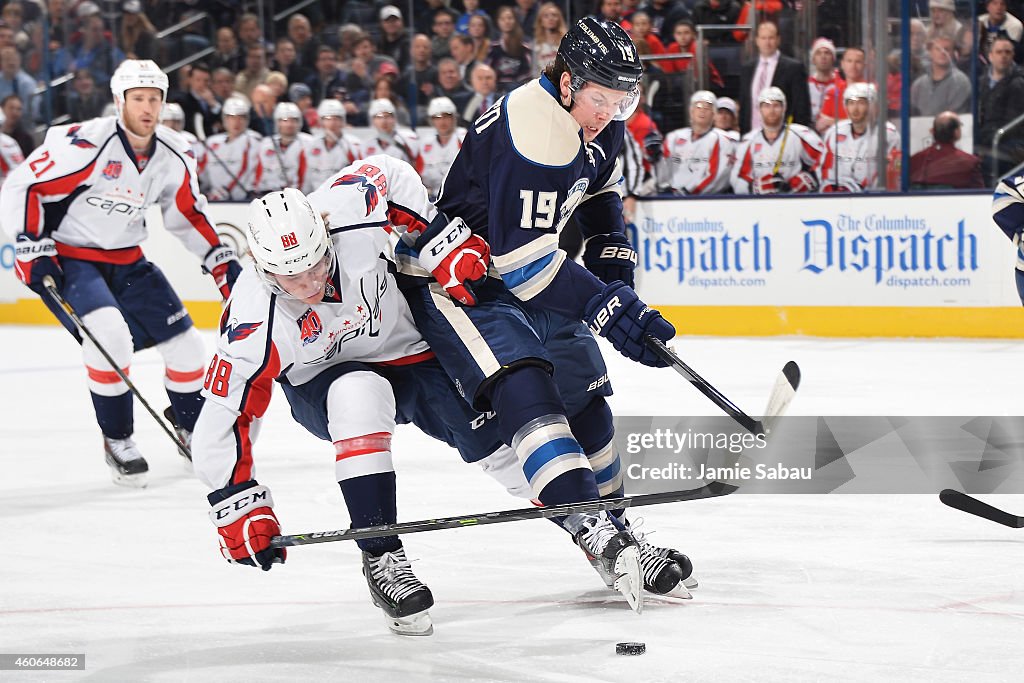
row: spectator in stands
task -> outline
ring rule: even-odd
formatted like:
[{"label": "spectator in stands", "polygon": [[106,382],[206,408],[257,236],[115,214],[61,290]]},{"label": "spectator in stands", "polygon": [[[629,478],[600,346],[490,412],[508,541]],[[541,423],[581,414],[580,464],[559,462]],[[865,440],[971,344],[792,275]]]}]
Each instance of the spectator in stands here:
[{"label": "spectator in stands", "polygon": [[371,96],[371,101],[383,99],[389,100],[392,104],[394,110],[393,114],[397,125],[405,127],[411,126],[411,117],[409,111],[404,101],[395,93],[391,78],[381,75],[375,80]]},{"label": "spectator in stands", "polygon": [[461,115],[466,109],[467,104],[474,94],[472,90],[466,86],[465,82],[460,76],[458,63],[452,58],[443,58],[437,64],[437,79],[435,83],[435,97],[446,97],[453,101],[460,119],[459,125],[467,125],[465,118]]},{"label": "spectator in stands", "polygon": [[486,61],[489,52],[491,47],[492,27],[489,15],[475,15],[470,18],[468,36],[473,42],[473,57],[475,61],[482,62]]},{"label": "spectator in stands", "polygon": [[287,77],[281,72],[271,70],[264,81],[264,84],[271,88],[275,96],[277,102],[285,101],[287,98],[287,92],[289,84]]},{"label": "spectator in stands", "polygon": [[727,97],[721,97],[716,100],[716,110],[714,124],[719,130],[725,131],[727,135],[736,142],[740,141],[739,120],[739,105],[734,99]]},{"label": "spectator in stands", "polygon": [[761,92],[768,86],[778,87],[786,96],[789,114],[794,122],[803,125],[811,125],[811,110],[807,82],[808,76],[802,62],[781,54],[779,50],[779,30],[775,22],[765,21],[757,26],[755,41],[758,53],[758,60],[743,66],[741,72],[740,106],[744,113],[741,119],[741,128],[744,132],[761,127],[761,115],[759,109],[751,106],[751,102],[757,102]]},{"label": "spectator in stands", "polygon": [[20,95],[10,94],[0,100],[0,107],[6,120],[0,126],[0,131],[14,139],[18,144],[24,156],[28,156],[35,148],[35,143],[31,134],[26,128],[22,119],[24,108]]},{"label": "spectator in stands", "polygon": [[497,21],[501,37],[492,44],[485,61],[496,73],[498,90],[503,93],[507,93],[524,83],[532,77],[531,51],[523,41],[523,31],[512,8],[504,5],[498,10]]},{"label": "spectator in stands", "polygon": [[986,7],[987,13],[978,17],[979,50],[980,54],[988,54],[993,40],[999,36],[1004,36],[1011,40],[1015,47],[1020,46],[1024,32],[1024,25],[1019,18],[1009,13],[1006,0],[988,0]]},{"label": "spectator in stands", "polygon": [[235,93],[235,86],[236,74],[225,67],[220,67],[212,71],[210,87],[216,100],[222,105],[230,97]]},{"label": "spectator in stands", "polygon": [[494,71],[489,65],[481,63],[475,66],[471,75],[472,95],[462,112],[461,119],[467,122],[473,122],[489,108],[500,97],[496,91],[496,75]]},{"label": "spectator in stands", "polygon": [[437,68],[432,64],[431,55],[431,39],[424,34],[418,34],[413,37],[411,45],[411,63],[399,79],[397,90],[404,97],[408,97],[411,88],[416,92],[416,117],[418,122],[426,118],[427,108],[435,93],[435,82],[437,78]]},{"label": "spectator in stands", "polygon": [[808,79],[808,87],[811,103],[811,112],[813,120],[817,120],[826,93],[830,87],[840,84],[842,80],[836,67],[836,49],[832,41],[826,38],[818,38],[813,43],[810,52],[810,61],[812,69]]},{"label": "spectator in stands", "polygon": [[947,111],[941,113],[935,117],[931,131],[933,138],[933,145],[911,156],[910,177],[911,187],[917,189],[965,189],[985,187],[981,171],[981,160],[976,156],[957,149],[955,145],[961,139],[961,123],[956,113]]},{"label": "spectator in stands", "polygon": [[632,14],[630,22],[631,26],[629,32],[631,37],[635,43],[642,41],[646,43],[649,49],[649,54],[658,55],[665,53],[665,47],[661,40],[650,31],[652,27],[650,17],[646,12],[639,10]]},{"label": "spectator in stands", "polygon": [[274,55],[271,64],[271,69],[284,73],[289,83],[296,83],[303,82],[311,75],[312,71],[301,65],[296,61],[297,55],[293,42],[286,36],[282,36],[275,41]]},{"label": "spectator in stands", "polygon": [[[674,41],[665,47],[666,54],[687,54],[696,55],[699,47],[696,42],[696,31],[692,20],[682,20],[676,23],[674,30]],[[682,58],[657,62],[661,69],[667,74],[685,73],[693,67],[693,57],[684,57]],[[705,48],[705,71],[709,83],[720,89],[725,87],[724,79],[714,64],[707,55],[708,51]]]},{"label": "spectator in stands", "polygon": [[475,55],[475,45],[472,38],[467,35],[457,34],[450,39],[450,52],[458,67],[460,76],[468,86],[470,83],[470,75],[477,62]]},{"label": "spectator in stands", "polygon": [[728,188],[732,164],[735,156],[735,141],[724,131],[713,127],[716,112],[717,98],[709,90],[695,92],[690,101],[690,126],[670,132],[665,138],[662,158],[658,166],[659,189],[682,195],[717,194]]},{"label": "spectator in stands", "polygon": [[140,0],[129,0],[124,3],[120,35],[120,47],[124,52],[128,59],[143,59],[156,60],[159,55],[159,47],[156,37],[156,29],[143,11]]},{"label": "spectator in stands", "polygon": [[480,8],[480,0],[463,0],[462,4],[463,8],[463,13],[455,17],[454,31],[460,34],[468,35],[468,25],[471,17],[478,14],[487,14],[484,10]]},{"label": "spectator in stands", "polygon": [[86,69],[80,69],[75,72],[74,78],[71,83],[71,92],[68,99],[67,112],[71,121],[77,122],[86,121],[100,116],[105,106],[111,102],[111,98],[97,88],[91,73]]},{"label": "spectator in stands", "polygon": [[[387,62],[394,66],[398,66],[391,57],[377,54],[374,41],[368,36],[363,36],[357,40],[353,47],[353,57],[350,61],[350,68],[353,72],[357,71],[359,62],[365,65],[365,74],[359,72],[358,76],[362,79],[363,87],[368,92],[372,89],[374,80],[380,71],[382,64]],[[348,80],[349,91],[353,92],[351,79]]]},{"label": "spectator in stands", "polygon": [[88,15],[84,21],[81,41],[70,51],[70,70],[81,68],[88,68],[92,73],[99,87],[106,87],[115,68],[124,58],[122,51],[114,44],[105,29],[103,18],[98,14]]},{"label": "spectator in stands", "polygon": [[258,133],[262,136],[272,135],[275,131],[273,116],[277,101],[274,91],[267,84],[256,84],[250,92],[251,108],[248,128]]},{"label": "spectator in stands", "polygon": [[265,53],[272,47],[264,37],[260,22],[258,15],[249,12],[245,12],[239,18],[237,24],[237,32],[238,38],[242,52],[244,53],[252,46],[260,46],[264,48]]},{"label": "spectator in stands", "polygon": [[316,109],[313,105],[312,90],[304,83],[292,83],[288,90],[288,99],[299,107],[303,117],[303,130],[308,132],[318,126],[318,118]]},{"label": "spectator in stands", "polygon": [[910,102],[912,116],[934,116],[947,110],[959,113],[969,112],[971,97],[971,88],[970,79],[957,68],[953,60],[954,40],[950,35],[940,34],[931,38],[928,43],[928,51],[931,64],[929,71],[917,78],[911,86]]},{"label": "spectator in stands", "polygon": [[652,33],[660,39],[666,45],[674,35],[675,26],[679,21],[691,19],[691,14],[686,5],[694,6],[692,0],[688,0],[686,4],[678,0],[646,0],[639,5],[639,10],[643,11],[650,17]]},{"label": "spectator in stands", "polygon": [[538,77],[545,66],[554,60],[561,40],[567,31],[567,25],[561,9],[555,2],[544,2],[539,8],[533,30],[534,36],[532,50],[533,77]]},{"label": "spectator in stands", "polygon": [[[1002,139],[998,155],[992,147],[996,131],[1020,115],[1024,98],[1024,74],[1014,62],[1014,44],[1009,38],[998,36],[992,40],[988,55],[989,67],[986,73],[980,75],[978,81],[978,118],[975,127],[976,149],[983,160],[983,168],[987,186],[992,186],[1024,158],[1024,131],[1019,127],[1010,130]],[[993,162],[997,164],[996,171],[992,170]]]},{"label": "spectator in stands", "polygon": [[[264,82],[269,72],[267,64],[265,47],[259,43],[253,43],[245,48],[246,62],[244,70],[237,75],[234,86],[235,90],[243,94],[247,97],[251,97],[251,92],[255,86]],[[268,112],[268,116],[273,115]]]},{"label": "spectator in stands", "polygon": [[338,42],[337,57],[340,65],[344,69],[349,60],[353,57],[355,43],[365,35],[365,33],[360,26],[353,24],[345,24],[338,29]]},{"label": "spectator in stands", "polygon": [[195,62],[191,66],[188,91],[180,98],[179,102],[185,114],[185,129],[191,133],[197,134],[195,123],[197,114],[199,114],[205,133],[212,134],[220,125],[220,117],[221,103],[216,97],[211,87],[211,76],[209,67],[203,62]]},{"label": "spectator in stands", "polygon": [[929,0],[929,16],[931,21],[927,34],[929,40],[941,34],[950,35],[955,41],[962,28],[962,24],[956,19],[955,14],[956,9],[954,0]]},{"label": "spectator in stands", "polygon": [[537,0],[515,0],[515,5],[512,9],[517,21],[522,29],[524,41],[532,45],[534,38],[534,29],[539,13],[539,5]]},{"label": "spectator in stands", "polygon": [[345,82],[345,74],[338,68],[336,53],[331,47],[324,45],[319,48],[315,66],[315,73],[307,79],[306,84],[310,87],[313,97],[313,104],[317,106],[322,99],[332,97],[335,91],[346,87]]},{"label": "spectator in stands", "polygon": [[379,17],[381,34],[377,44],[376,54],[392,58],[401,72],[408,66],[410,59],[410,44],[408,35],[404,28],[401,11],[393,5],[386,5],[380,11]]},{"label": "spectator in stands", "polygon": [[297,61],[302,67],[314,68],[319,58],[320,41],[314,36],[308,19],[303,14],[295,14],[290,17],[287,26],[287,34],[295,46],[297,54]]},{"label": "spectator in stands", "polygon": [[18,96],[25,105],[26,112],[25,121],[28,126],[32,126],[38,113],[35,108],[34,92],[36,87],[35,81],[21,67],[21,55],[15,47],[7,47],[0,50],[0,99],[13,94]]},{"label": "spectator in stands", "polygon": [[431,51],[432,59],[435,63],[442,58],[451,56],[449,44],[451,38],[455,33],[456,13],[448,8],[442,8],[434,14],[431,26]]},{"label": "spectator in stands", "polygon": [[863,49],[851,46],[846,48],[841,61],[842,77],[825,91],[821,104],[821,108],[815,123],[815,127],[821,135],[834,125],[836,121],[846,119],[846,110],[842,105],[845,88],[848,84],[865,82],[865,53]]},{"label": "spectator in stands", "polygon": [[217,30],[215,37],[215,52],[209,57],[209,64],[212,69],[223,67],[228,69],[235,73],[240,72],[244,66],[244,58],[241,52],[233,29],[229,27],[222,27]]},{"label": "spectator in stands", "polygon": [[[694,8],[692,18],[693,24],[710,25],[733,25],[737,23],[741,9],[739,3],[734,0],[700,0]],[[720,30],[706,32],[706,39],[713,44],[731,43],[736,42],[733,32]]]}]

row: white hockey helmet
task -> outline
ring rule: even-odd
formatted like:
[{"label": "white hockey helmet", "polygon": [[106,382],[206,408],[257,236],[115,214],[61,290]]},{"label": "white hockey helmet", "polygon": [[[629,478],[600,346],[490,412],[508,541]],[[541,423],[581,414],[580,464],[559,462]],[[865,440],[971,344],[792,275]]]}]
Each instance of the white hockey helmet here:
[{"label": "white hockey helmet", "polygon": [[874,102],[876,95],[876,91],[873,84],[862,82],[848,83],[844,92],[843,99],[844,103],[851,100],[860,99],[864,99],[870,102]]},{"label": "white hockey helmet", "polygon": [[785,109],[787,102],[785,93],[778,87],[774,86],[770,86],[761,90],[758,97],[758,104],[766,103],[779,102],[782,104]]},{"label": "white hockey helmet", "polygon": [[129,59],[123,61],[117,68],[111,78],[110,85],[115,102],[123,103],[126,91],[135,88],[158,88],[162,94],[162,99],[166,101],[169,81],[167,76],[153,60],[135,60]]},{"label": "white hockey helmet", "polygon": [[302,120],[301,112],[296,104],[289,102],[281,102],[276,105],[273,114],[273,119],[276,121],[284,119],[295,119]]},{"label": "white hockey helmet", "polygon": [[395,115],[396,112],[394,103],[390,99],[384,98],[379,98],[371,101],[368,108],[368,118],[372,119],[379,115],[388,113]]},{"label": "white hockey helmet", "polygon": [[164,104],[160,117],[161,122],[166,121],[177,121],[184,122],[185,118],[183,110],[179,104],[172,102],[168,102]]},{"label": "white hockey helmet", "polygon": [[428,106],[428,117],[433,117],[445,114],[456,115],[456,107],[453,101],[447,97],[438,97],[431,100]]},{"label": "white hockey helmet", "polygon": [[222,116],[236,115],[248,117],[250,112],[250,105],[248,101],[242,97],[236,96],[232,96],[227,98],[222,106],[221,112]]},{"label": "white hockey helmet", "polygon": [[317,108],[317,114],[319,118],[332,117],[338,117],[342,119],[346,119],[346,112],[344,106],[339,100],[332,98],[324,98]]},{"label": "white hockey helmet", "polygon": [[691,96],[690,101],[691,106],[699,102],[702,102],[710,105],[714,109],[716,105],[717,98],[713,92],[706,90],[698,90]]},{"label": "white hockey helmet", "polygon": [[312,207],[302,192],[294,188],[286,188],[281,191],[272,192],[250,202],[246,234],[248,246],[260,274],[273,291],[290,296],[280,285],[274,275],[292,276],[302,274],[325,261],[325,270],[328,275],[334,270],[334,251],[332,241],[322,217]]}]

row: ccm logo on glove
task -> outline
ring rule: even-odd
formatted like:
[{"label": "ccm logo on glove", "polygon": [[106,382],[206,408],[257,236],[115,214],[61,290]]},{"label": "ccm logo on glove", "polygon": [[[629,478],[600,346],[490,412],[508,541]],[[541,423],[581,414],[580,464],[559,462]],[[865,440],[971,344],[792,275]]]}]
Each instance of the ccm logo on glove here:
[{"label": "ccm logo on glove", "polygon": [[241,497],[234,497],[225,502],[229,504],[210,511],[211,518],[216,524],[229,518],[233,521],[243,514],[248,509],[254,506],[274,506],[269,490],[264,487],[254,487],[248,495]]}]

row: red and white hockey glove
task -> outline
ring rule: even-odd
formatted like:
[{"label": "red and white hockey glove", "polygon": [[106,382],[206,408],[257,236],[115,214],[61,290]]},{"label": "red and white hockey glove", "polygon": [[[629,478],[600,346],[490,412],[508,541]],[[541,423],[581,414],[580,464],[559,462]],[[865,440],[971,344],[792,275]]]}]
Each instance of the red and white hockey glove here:
[{"label": "red and white hockey glove", "polygon": [[472,286],[483,281],[486,277],[490,259],[489,245],[481,238],[473,233],[461,218],[457,217],[449,222],[440,212],[416,243],[420,264],[430,272],[452,299],[470,307],[478,303]]},{"label": "red and white hockey glove", "polygon": [[810,193],[816,191],[818,184],[814,175],[806,171],[802,171],[788,179],[788,191],[794,193]]},{"label": "red and white hockey glove", "polygon": [[228,298],[234,283],[242,270],[234,252],[231,248],[223,244],[219,244],[211,249],[204,259],[203,268],[204,272],[211,274],[224,300]]},{"label": "red and white hockey glove", "polygon": [[46,300],[43,279],[47,276],[52,277],[58,290],[63,286],[63,271],[59,264],[54,240],[47,237],[33,239],[27,235],[21,233],[16,240],[14,270],[19,280]]},{"label": "red and white hockey glove", "polygon": [[753,194],[761,195],[768,194],[777,194],[785,183],[781,176],[777,175],[767,175],[755,180],[752,184],[752,190]]},{"label": "red and white hockey glove", "polygon": [[275,563],[284,564],[286,557],[286,548],[271,548],[270,541],[272,537],[281,533],[280,525],[273,511],[273,500],[269,489],[251,480],[243,483],[225,487],[209,494],[208,499],[211,505],[209,516],[218,530],[221,554],[230,562],[261,568],[268,572]]}]

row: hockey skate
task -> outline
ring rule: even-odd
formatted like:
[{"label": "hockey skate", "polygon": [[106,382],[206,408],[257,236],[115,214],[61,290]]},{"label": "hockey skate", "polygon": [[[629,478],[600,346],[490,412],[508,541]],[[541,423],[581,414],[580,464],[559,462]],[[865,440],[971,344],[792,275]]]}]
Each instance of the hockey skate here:
[{"label": "hockey skate", "polygon": [[639,529],[643,523],[641,519],[634,523],[624,520],[626,527],[632,534],[638,543],[640,555],[640,562],[643,574],[644,589],[651,593],[686,599],[692,598],[690,590],[697,588],[698,582],[692,575],[692,563],[686,555],[672,548],[665,548],[653,545]]},{"label": "hockey skate", "polygon": [[623,594],[630,606],[638,613],[642,612],[643,603],[642,588],[642,574],[639,549],[636,541],[629,532],[621,530],[614,524],[606,513],[602,512],[594,515],[582,514],[570,515],[566,520],[566,525],[573,533],[573,538],[585,553],[591,564],[602,578],[607,586]]},{"label": "hockey skate", "polygon": [[412,572],[403,547],[396,551],[385,553],[379,557],[374,557],[366,552],[362,552],[363,570],[374,605],[382,609],[389,629],[398,635],[427,636],[433,633],[432,621],[427,610],[434,604],[432,593]]},{"label": "hockey skate", "polygon": [[[189,431],[178,425],[175,414],[172,407],[168,406],[164,412],[164,416],[172,426],[174,432],[187,449],[191,449],[191,444],[192,432]],[[182,449],[179,445],[178,450],[179,454],[187,461],[187,466],[191,469],[192,461],[190,452]]]},{"label": "hockey skate", "polygon": [[119,485],[140,488],[144,488],[147,483],[148,464],[131,438],[119,439],[104,438],[105,461],[111,468],[113,482]]}]

